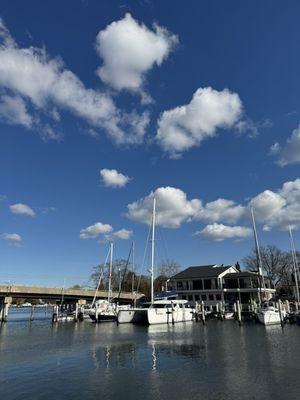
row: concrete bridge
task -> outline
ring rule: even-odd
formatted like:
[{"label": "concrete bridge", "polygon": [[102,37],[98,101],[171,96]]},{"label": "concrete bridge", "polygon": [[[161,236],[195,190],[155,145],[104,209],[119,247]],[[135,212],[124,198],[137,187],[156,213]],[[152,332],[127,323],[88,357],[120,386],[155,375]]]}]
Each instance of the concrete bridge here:
[{"label": "concrete bridge", "polygon": [[[71,301],[85,300],[89,302],[93,300],[95,294],[95,290],[69,289],[55,288],[41,287],[29,286],[7,285],[0,285],[0,299],[5,297],[18,298],[34,299],[57,300],[61,300],[62,294],[65,301]],[[119,292],[115,291],[111,293],[113,298],[118,298],[120,303],[131,303],[134,299],[138,300],[144,296],[143,294],[139,293],[134,294],[133,296],[131,292],[121,292],[119,297]],[[102,299],[107,298],[107,291],[103,291],[99,290],[97,294],[97,298]]]},{"label": "concrete bridge", "polygon": [[[91,303],[95,295],[95,290],[67,289],[57,288],[37,287],[13,285],[0,285],[0,322],[7,320],[8,309],[14,298],[38,299],[49,300],[60,302],[63,296],[64,304],[77,305],[79,304],[84,305],[87,301]],[[144,295],[140,293],[122,292],[121,293],[114,291],[112,293],[112,297],[121,304],[129,304],[136,300],[140,300]],[[103,299],[107,298],[107,291],[97,291],[97,299]]]}]

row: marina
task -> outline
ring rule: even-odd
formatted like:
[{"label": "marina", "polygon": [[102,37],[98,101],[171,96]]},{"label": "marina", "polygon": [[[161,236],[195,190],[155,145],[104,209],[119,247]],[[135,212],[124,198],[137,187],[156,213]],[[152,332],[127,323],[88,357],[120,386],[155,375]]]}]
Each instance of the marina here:
[{"label": "marina", "polygon": [[96,395],[100,398],[116,400],[122,397],[126,389],[126,397],[147,399],[162,398],[183,399],[188,394],[190,399],[198,399],[199,395],[206,399],[256,399],[277,400],[284,399],[297,400],[300,388],[298,360],[300,356],[299,337],[299,328],[288,324],[283,331],[280,326],[266,326],[245,322],[241,327],[233,321],[208,320],[205,325],[191,322],[165,325],[152,325],[148,327],[130,324],[94,324],[88,321],[75,324],[53,324],[49,321],[25,321],[2,323],[0,337],[0,397],[9,400],[15,400],[20,395],[24,398],[33,398],[39,400],[50,398],[94,399]]}]

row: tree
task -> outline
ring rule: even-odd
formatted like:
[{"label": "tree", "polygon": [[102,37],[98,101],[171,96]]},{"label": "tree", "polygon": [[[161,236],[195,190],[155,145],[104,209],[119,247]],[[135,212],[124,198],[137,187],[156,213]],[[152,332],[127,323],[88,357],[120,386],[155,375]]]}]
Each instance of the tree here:
[{"label": "tree", "polygon": [[168,259],[165,259],[160,263],[158,271],[158,275],[161,276],[165,277],[166,279],[170,278],[179,272],[180,267],[178,263],[176,261]]},{"label": "tree", "polygon": [[[291,254],[287,252],[282,251],[274,245],[268,245],[268,246],[260,248],[260,251],[262,263],[263,273],[267,275],[275,286],[285,284],[289,284],[292,272],[292,261]],[[258,266],[256,250],[254,248],[250,254],[242,260],[247,270],[252,271],[258,271]]]},{"label": "tree", "polygon": [[[112,290],[119,290],[119,284],[123,279],[122,286],[122,290],[131,291],[131,279],[128,279],[128,275],[130,275],[132,279],[131,265],[129,262],[127,265],[127,260],[123,259],[118,259],[113,261],[112,272]],[[103,275],[100,287],[100,290],[105,290],[108,288],[109,274],[109,263],[105,264],[100,264],[93,268],[93,271],[90,277],[90,280],[93,287],[96,288],[101,274],[103,271]],[[126,289],[124,288],[126,284]],[[130,288],[128,287],[130,284]]]}]

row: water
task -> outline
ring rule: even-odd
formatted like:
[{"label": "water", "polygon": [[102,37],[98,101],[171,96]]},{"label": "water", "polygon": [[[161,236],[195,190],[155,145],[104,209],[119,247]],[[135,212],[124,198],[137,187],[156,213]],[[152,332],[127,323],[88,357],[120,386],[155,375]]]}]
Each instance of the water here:
[{"label": "water", "polygon": [[267,328],[254,323],[244,324],[241,328],[233,321],[208,321],[206,327],[199,323],[184,323],[173,326],[155,326],[145,327],[128,324],[117,326],[113,323],[93,324],[89,322],[51,324],[49,320],[30,321],[24,320],[3,324],[0,333],[0,399],[11,400],[56,400],[125,399],[189,399],[217,400],[252,399],[287,399],[291,400],[300,398],[300,348],[299,343],[300,327],[287,325],[283,330],[278,326]]}]

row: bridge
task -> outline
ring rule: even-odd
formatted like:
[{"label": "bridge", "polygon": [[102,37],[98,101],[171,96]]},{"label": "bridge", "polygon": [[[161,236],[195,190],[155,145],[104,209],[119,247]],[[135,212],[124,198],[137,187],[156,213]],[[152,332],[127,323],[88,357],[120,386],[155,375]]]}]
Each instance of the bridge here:
[{"label": "bridge", "polygon": [[[69,289],[28,286],[10,285],[0,285],[0,301],[7,297],[14,298],[39,299],[48,300],[61,300],[63,296],[65,302],[77,302],[80,300],[84,300],[91,303],[95,295],[95,290]],[[131,303],[132,301],[141,299],[144,295],[140,293],[121,292],[112,291],[112,297],[116,299],[121,303]],[[97,293],[97,299],[103,299],[107,298],[107,291],[103,291],[99,290]]]},{"label": "bridge", "polygon": [[[60,305],[63,307],[72,308],[76,310],[74,320],[77,320],[78,312],[78,307],[81,306],[87,302],[91,303],[95,295],[95,290],[69,289],[28,286],[16,285],[0,285],[0,323],[5,322],[8,316],[8,309],[14,298],[39,299],[56,301],[57,302],[61,302],[62,298],[64,303]],[[134,293],[121,291],[120,293],[113,290],[112,294],[112,298],[121,304],[127,304],[131,303],[135,300],[137,301],[144,297],[144,295],[140,293]],[[97,299],[103,299],[107,298],[107,291],[97,291]]]}]

